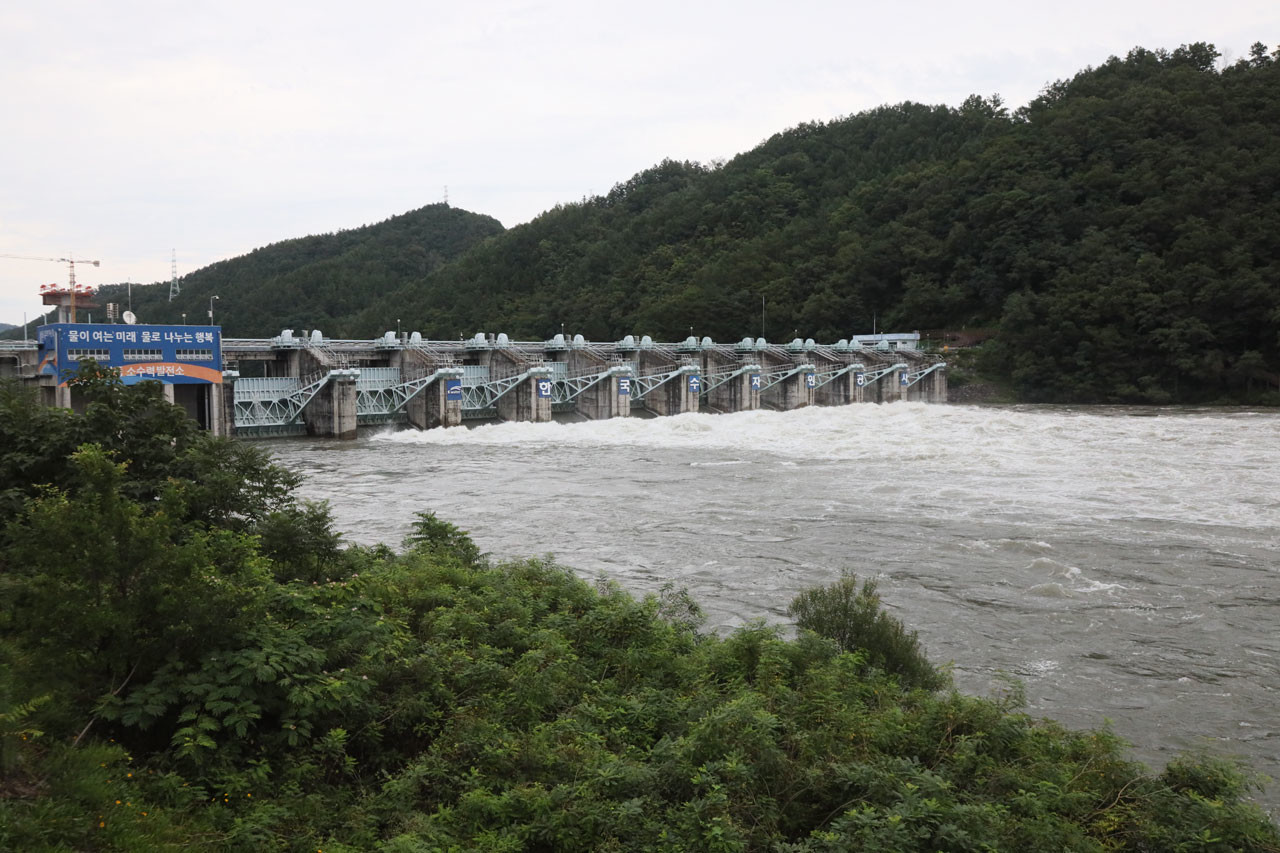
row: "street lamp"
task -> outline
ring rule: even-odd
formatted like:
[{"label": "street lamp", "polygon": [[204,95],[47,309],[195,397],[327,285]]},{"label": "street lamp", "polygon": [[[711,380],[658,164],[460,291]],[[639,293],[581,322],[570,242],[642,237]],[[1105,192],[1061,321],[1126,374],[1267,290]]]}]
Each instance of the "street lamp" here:
[{"label": "street lamp", "polygon": [[186,326],[186,314],[185,312],[181,314],[182,318],[182,324]]},{"label": "street lamp", "polygon": [[218,300],[219,296],[213,294],[210,298],[208,314],[210,325],[213,325],[213,304],[214,300]]}]

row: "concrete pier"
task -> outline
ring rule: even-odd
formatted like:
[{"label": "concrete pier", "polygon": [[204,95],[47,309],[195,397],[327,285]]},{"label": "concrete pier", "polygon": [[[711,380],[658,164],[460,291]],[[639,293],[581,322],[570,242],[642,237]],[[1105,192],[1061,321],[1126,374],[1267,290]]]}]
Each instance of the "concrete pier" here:
[{"label": "concrete pier", "polygon": [[841,365],[828,365],[826,370],[838,373],[832,378],[819,384],[814,393],[814,404],[822,406],[839,406],[863,402],[863,388],[857,384],[857,376],[862,372],[853,363]]},{"label": "concrete pier", "polygon": [[708,408],[713,411],[727,413],[757,410],[761,405],[761,369],[759,365],[752,365],[748,370],[731,377],[708,392]]},{"label": "concrete pier", "polygon": [[499,398],[497,404],[498,417],[505,421],[550,422],[552,414],[552,394],[551,369],[546,367],[534,367],[527,370],[528,376],[522,380],[512,389]]},{"label": "concrete pier", "polygon": [[696,366],[689,365],[680,369],[677,375],[648,392],[644,398],[644,407],[656,415],[666,416],[700,411],[701,377]]},{"label": "concrete pier", "polygon": [[706,408],[711,412],[728,413],[760,409],[761,401],[760,395],[762,366],[752,358],[754,352],[742,353],[711,345],[710,338],[702,342],[701,362]]},{"label": "concrete pier", "polygon": [[223,371],[222,384],[219,390],[217,410],[220,414],[217,425],[213,430],[215,435],[230,437],[235,437],[235,428],[234,385],[239,376],[237,371]]},{"label": "concrete pier", "polygon": [[940,368],[930,372],[922,377],[910,388],[906,399],[927,403],[944,403],[947,399],[947,380],[945,368]]},{"label": "concrete pier", "polygon": [[576,411],[584,417],[593,420],[630,416],[632,395],[634,388],[634,380],[628,368],[615,367],[608,370],[609,375],[585,389],[576,397]]},{"label": "concrete pier", "polygon": [[333,437],[341,439],[354,439],[357,434],[357,401],[356,382],[358,371],[350,369],[339,369],[331,372],[329,381],[307,404],[302,413],[308,435]]},{"label": "concrete pier", "polygon": [[771,403],[774,408],[785,411],[813,405],[815,396],[816,381],[815,367],[811,362],[794,366],[797,371],[774,386]]},{"label": "concrete pier", "polygon": [[934,372],[931,376],[931,382],[929,388],[929,393],[925,401],[926,403],[937,404],[946,403],[948,399],[947,376],[945,367]]},{"label": "concrete pier", "polygon": [[451,375],[446,378],[437,380],[409,399],[406,405],[406,413],[409,424],[419,429],[460,426],[462,422],[462,397],[460,376]]}]

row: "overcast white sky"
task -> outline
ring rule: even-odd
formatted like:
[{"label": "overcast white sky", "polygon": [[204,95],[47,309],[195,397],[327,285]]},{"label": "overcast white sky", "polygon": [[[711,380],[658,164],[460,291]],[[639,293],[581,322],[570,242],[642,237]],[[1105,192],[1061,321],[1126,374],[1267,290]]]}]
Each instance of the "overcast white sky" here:
[{"label": "overcast white sky", "polygon": [[[276,241],[375,222],[447,197],[452,205],[495,217],[510,228],[553,206],[603,192],[666,157],[704,161],[735,156],[787,127],[908,100],[957,105],[969,94],[1001,94],[1011,108],[1027,103],[1047,83],[1139,45],[1153,49],[1206,40],[1235,60],[1255,41],[1280,44],[1280,4],[1272,0],[1078,0],[1074,3],[803,0],[522,2],[518,0],[311,2],[174,2],[29,0],[0,6],[0,254],[101,259],[101,268],[77,265],[77,278],[89,284],[167,281],[174,250],[180,274]],[[17,323],[42,311],[36,289],[41,282],[66,281],[67,264],[0,258],[0,322]]]}]

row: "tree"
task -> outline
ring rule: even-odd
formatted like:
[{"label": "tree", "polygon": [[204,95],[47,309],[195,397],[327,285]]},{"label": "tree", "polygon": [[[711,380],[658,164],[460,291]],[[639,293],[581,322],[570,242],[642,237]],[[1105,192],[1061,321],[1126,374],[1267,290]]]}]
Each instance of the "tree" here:
[{"label": "tree", "polygon": [[256,603],[268,575],[251,538],[223,529],[209,530],[184,520],[185,510],[175,490],[166,490],[151,507],[127,497],[124,463],[114,463],[103,448],[87,444],[72,455],[71,470],[79,485],[67,491],[46,489],[5,527],[7,545],[0,560],[0,621],[8,635],[18,638],[26,678],[58,697],[61,714],[78,715],[103,698],[117,696],[131,681],[144,681],[167,660],[193,660],[259,617]]},{"label": "tree", "polygon": [[842,652],[861,653],[869,664],[898,677],[904,686],[936,690],[946,685],[949,679],[928,661],[920,647],[916,632],[910,631],[898,620],[883,610],[875,580],[866,580],[859,587],[857,575],[845,569],[839,579],[829,585],[806,590],[793,599],[786,612],[796,620],[796,626],[832,640]]}]

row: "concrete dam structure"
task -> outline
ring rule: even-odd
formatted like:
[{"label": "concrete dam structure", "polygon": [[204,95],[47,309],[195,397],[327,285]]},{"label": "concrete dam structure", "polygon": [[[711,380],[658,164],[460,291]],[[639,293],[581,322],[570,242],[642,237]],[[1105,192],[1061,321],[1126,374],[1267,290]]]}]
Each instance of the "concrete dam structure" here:
[{"label": "concrete dam structure", "polygon": [[917,333],[861,336],[827,345],[799,339],[781,346],[753,337],[729,345],[692,337],[675,344],[629,335],[617,342],[599,343],[560,334],[542,342],[512,341],[504,334],[482,334],[460,341],[429,341],[417,334],[388,333],[375,340],[331,340],[317,330],[298,336],[288,329],[273,339],[222,339],[224,418],[231,435],[250,436],[306,434],[351,439],[362,426],[402,422],[421,429],[461,425],[466,420],[549,421],[555,418],[599,419],[634,416],[659,416],[701,411],[722,412],[904,400],[946,402],[945,362],[919,349]]},{"label": "concrete dam structure", "polygon": [[66,381],[84,357],[119,370],[124,382],[161,381],[168,399],[185,407],[201,425],[219,435],[260,436],[305,434],[353,439],[359,427],[401,422],[422,429],[460,425],[466,420],[549,421],[554,417],[587,419],[773,409],[904,400],[947,402],[945,362],[918,349],[918,333],[857,336],[828,345],[798,338],[782,346],[749,336],[734,344],[718,344],[705,336],[668,344],[630,335],[617,342],[599,343],[562,335],[540,342],[511,341],[506,334],[478,334],[464,341],[429,341],[417,334],[388,333],[374,340],[330,340],[317,330],[300,336],[287,329],[272,339],[225,339],[217,326],[141,326],[65,323],[41,327],[39,341],[1,342],[0,372],[36,387],[46,405],[78,408],[83,404]]}]

